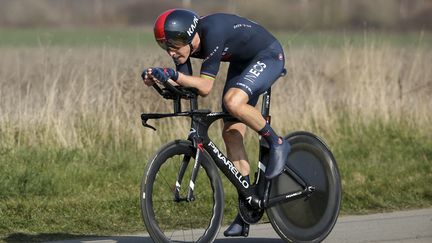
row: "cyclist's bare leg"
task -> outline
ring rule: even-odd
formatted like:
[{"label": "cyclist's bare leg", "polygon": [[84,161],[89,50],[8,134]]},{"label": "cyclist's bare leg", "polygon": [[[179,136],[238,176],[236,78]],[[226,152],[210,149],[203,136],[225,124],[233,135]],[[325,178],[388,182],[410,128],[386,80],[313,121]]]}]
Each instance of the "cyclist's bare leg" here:
[{"label": "cyclist's bare leg", "polygon": [[[226,147],[227,154],[229,159],[233,162],[236,167],[243,176],[248,176],[250,172],[250,167],[248,161],[246,150],[244,144],[244,139],[247,127],[244,123],[240,122],[226,122],[224,126],[223,133],[223,137]],[[247,236],[249,229],[249,225],[244,222],[238,214],[237,216],[228,228],[224,232],[224,236]]]},{"label": "cyclist's bare leg", "polygon": [[265,175],[268,179],[272,179],[282,173],[286,159],[290,150],[290,146],[286,141],[279,137],[265,120],[258,109],[248,104],[249,98],[248,94],[240,88],[230,88],[223,98],[224,105],[231,115],[235,117],[260,134],[270,144],[270,162],[267,167]]},{"label": "cyclist's bare leg", "polygon": [[[244,144],[244,139],[247,127],[244,123],[240,122],[225,122],[222,134],[226,147],[228,157],[233,163],[240,173],[244,176],[249,176],[250,168]],[[243,221],[239,215],[237,216],[228,228],[224,232],[224,236],[247,236],[249,228],[249,226]]]},{"label": "cyclist's bare leg", "polygon": [[233,162],[235,166],[242,175],[245,176],[249,175],[250,169],[246,152],[244,144],[244,138],[246,131],[246,125],[240,122],[226,122],[223,129],[222,134],[226,147],[227,154],[229,159]]}]

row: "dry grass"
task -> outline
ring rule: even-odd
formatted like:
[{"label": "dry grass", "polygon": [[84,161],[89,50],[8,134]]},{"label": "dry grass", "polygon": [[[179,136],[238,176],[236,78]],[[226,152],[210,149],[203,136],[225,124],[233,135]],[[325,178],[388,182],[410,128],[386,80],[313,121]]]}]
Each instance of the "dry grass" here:
[{"label": "dry grass", "polygon": [[[39,241],[45,241],[34,233],[48,232],[50,237],[56,238],[55,232],[71,232],[85,234],[107,234],[143,231],[137,194],[144,164],[160,145],[175,138],[185,138],[189,128],[189,119],[168,119],[150,122],[160,129],[156,132],[142,128],[139,116],[141,112],[171,111],[171,103],[160,98],[153,90],[145,88],[140,79],[140,71],[147,66],[171,65],[170,59],[159,50],[133,48],[73,47],[0,47],[0,152],[0,213],[0,235],[13,239],[18,231],[18,238],[34,237]],[[273,90],[272,119],[275,129],[284,133],[300,129],[309,130],[323,136],[335,153],[342,176],[344,213],[358,213],[371,211],[431,206],[432,192],[428,183],[432,173],[431,160],[432,114],[431,49],[399,48],[369,44],[363,47],[346,46],[341,48],[304,47],[286,48],[288,75],[277,82]],[[201,108],[219,109],[226,68],[224,63],[213,93],[200,101]],[[225,183],[225,223],[235,217],[237,196],[234,188]],[[255,140],[247,139],[251,163],[256,163],[253,158]],[[219,123],[211,132],[213,139],[219,132]],[[195,62],[195,70],[199,70],[199,62]],[[252,131],[248,138],[257,138]]]},{"label": "dry grass", "polygon": [[276,120],[278,127],[300,128],[312,121],[318,122],[323,130],[332,130],[340,114],[347,115],[360,123],[366,124],[377,119],[387,122],[392,121],[408,121],[413,125],[428,131],[431,120],[432,100],[430,93],[432,89],[431,70],[427,67],[431,60],[430,50],[409,48],[403,49],[398,49],[390,47],[376,47],[372,45],[361,48],[346,46],[341,49],[313,49],[307,48],[288,51],[287,69],[291,71],[285,80],[286,84],[279,83],[276,87],[276,104],[282,104],[276,107],[276,116],[282,116],[283,119]]},{"label": "dry grass", "polygon": [[[41,142],[53,145],[72,147],[82,147],[96,144],[91,140],[99,137],[102,141],[110,136],[119,144],[122,139],[120,135],[127,131],[135,130],[139,121],[139,111],[150,104],[149,94],[143,91],[139,78],[140,63],[147,63],[156,59],[151,57],[143,58],[131,51],[99,48],[94,49],[40,48],[30,48],[28,49],[7,49],[2,52],[1,66],[2,70],[1,85],[1,122],[3,132],[9,132],[8,137],[1,142],[36,144]],[[141,139],[146,131],[137,131],[136,141],[142,146],[146,142]],[[92,127],[88,127],[89,131],[83,131],[85,122],[89,122],[89,126],[97,125],[96,132]]]},{"label": "dry grass", "polygon": [[[139,148],[148,147],[166,140],[164,136],[141,127],[139,116],[141,112],[171,111],[171,103],[160,99],[153,90],[144,88],[139,76],[144,67],[163,65],[171,65],[169,58],[158,52],[143,49],[83,48],[40,47],[36,48],[2,48],[0,59],[0,133],[2,146],[45,144],[51,146],[74,147],[92,147],[110,143],[119,146],[131,141]],[[368,46],[355,48],[348,45],[341,49],[323,48],[306,48],[286,49],[288,75],[277,82],[274,89],[272,109],[275,127],[284,132],[300,129],[317,129],[331,132],[340,114],[347,115],[363,124],[376,119],[384,121],[404,121],[426,132],[430,132],[432,101],[432,71],[429,66],[432,61],[431,49],[376,47],[372,44]],[[214,110],[219,110],[220,96],[226,70],[224,64],[212,95],[200,102],[202,108],[209,107]],[[171,137],[185,137],[188,122],[173,119],[159,123],[166,129],[161,133]]]}]

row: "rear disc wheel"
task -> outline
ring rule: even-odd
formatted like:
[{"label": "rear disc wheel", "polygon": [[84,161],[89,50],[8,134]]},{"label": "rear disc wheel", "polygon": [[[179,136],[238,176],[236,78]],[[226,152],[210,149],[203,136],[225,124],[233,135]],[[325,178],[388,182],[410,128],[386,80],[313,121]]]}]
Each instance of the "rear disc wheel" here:
[{"label": "rear disc wheel", "polygon": [[[272,225],[276,232],[285,240],[291,242],[321,242],[330,233],[336,222],[339,213],[341,200],[341,185],[339,173],[336,162],[332,154],[325,144],[315,135],[305,132],[298,132],[290,135],[285,138],[291,145],[292,149],[288,157],[287,165],[309,185],[315,187],[315,191],[307,199],[303,198],[298,199],[284,203],[278,204],[266,210]],[[271,181],[270,197],[286,194],[287,193],[304,189],[286,172],[285,172]]]}]

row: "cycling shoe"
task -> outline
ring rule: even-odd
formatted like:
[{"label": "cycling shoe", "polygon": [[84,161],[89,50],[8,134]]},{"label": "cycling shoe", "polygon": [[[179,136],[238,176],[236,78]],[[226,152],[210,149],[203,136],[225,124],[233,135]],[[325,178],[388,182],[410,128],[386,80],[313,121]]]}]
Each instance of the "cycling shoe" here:
[{"label": "cycling shoe", "polygon": [[240,236],[247,237],[249,232],[249,224],[243,221],[239,213],[233,222],[224,232],[224,236],[227,237],[233,237]]},{"label": "cycling shoe", "polygon": [[269,163],[266,169],[265,173],[265,177],[270,180],[281,174],[284,168],[285,163],[289,153],[291,149],[291,147],[287,141],[282,138],[279,139],[282,140],[281,144],[274,145],[270,147]]}]

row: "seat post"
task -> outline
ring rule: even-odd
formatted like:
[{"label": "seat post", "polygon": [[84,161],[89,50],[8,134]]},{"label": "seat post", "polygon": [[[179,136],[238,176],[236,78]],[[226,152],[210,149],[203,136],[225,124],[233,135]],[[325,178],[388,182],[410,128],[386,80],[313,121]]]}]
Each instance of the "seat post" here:
[{"label": "seat post", "polygon": [[[271,86],[267,91],[263,93],[262,105],[261,112],[262,116],[266,119],[267,123],[271,124],[270,123],[271,119],[270,112],[271,90]],[[286,75],[287,73],[287,71],[284,67],[279,77],[282,77]]]},{"label": "seat post", "polygon": [[270,121],[266,119],[269,118],[270,110],[271,92],[271,88],[270,88],[265,92],[264,92],[262,101],[262,105],[261,112],[264,118],[269,122]]}]

